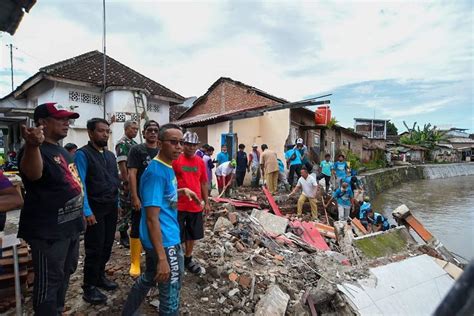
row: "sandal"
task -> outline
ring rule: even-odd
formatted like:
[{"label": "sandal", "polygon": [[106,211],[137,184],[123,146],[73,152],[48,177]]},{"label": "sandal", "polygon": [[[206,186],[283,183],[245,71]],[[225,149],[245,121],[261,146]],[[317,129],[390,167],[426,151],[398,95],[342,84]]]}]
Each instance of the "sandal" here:
[{"label": "sandal", "polygon": [[191,260],[191,262],[190,263],[186,265],[187,270],[194,274],[205,274],[205,270],[202,266],[201,267],[197,261]]}]

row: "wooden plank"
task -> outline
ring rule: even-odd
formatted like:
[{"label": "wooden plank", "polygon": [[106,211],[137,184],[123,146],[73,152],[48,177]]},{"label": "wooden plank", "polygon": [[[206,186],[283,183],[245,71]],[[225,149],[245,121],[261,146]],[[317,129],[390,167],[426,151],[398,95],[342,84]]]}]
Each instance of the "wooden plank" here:
[{"label": "wooden plank", "polygon": [[[9,258],[4,258],[0,259],[0,266],[2,266],[13,265],[14,261],[13,257]],[[31,258],[28,256],[20,256],[19,259],[18,263],[21,264],[25,264],[31,261]]]},{"label": "wooden plank", "polygon": [[355,218],[352,219],[352,224],[364,235],[368,234],[368,232],[364,226],[360,221],[359,219]]},{"label": "wooden plank", "polygon": [[[3,250],[1,254],[1,258],[4,258],[13,257],[13,250],[11,249],[7,249],[9,250]],[[18,248],[18,254],[20,257],[23,256],[27,256],[28,254],[28,249],[25,247],[20,247],[22,248]]]},{"label": "wooden plank", "polygon": [[433,235],[427,230],[425,228],[414,216],[410,215],[405,218],[406,223],[426,242],[428,242],[432,240],[433,239]]},{"label": "wooden plank", "polygon": [[275,201],[273,197],[266,187],[267,186],[262,186],[262,189],[269,202],[270,206],[271,206],[273,211],[275,215],[279,216],[284,217],[281,211]]}]

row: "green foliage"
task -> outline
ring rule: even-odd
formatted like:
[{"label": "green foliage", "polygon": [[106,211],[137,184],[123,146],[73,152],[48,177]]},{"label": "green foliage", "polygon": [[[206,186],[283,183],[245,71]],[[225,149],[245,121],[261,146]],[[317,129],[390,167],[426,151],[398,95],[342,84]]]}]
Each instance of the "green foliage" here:
[{"label": "green foliage", "polygon": [[332,117],[328,124],[327,123],[328,128],[331,128],[338,123],[338,119],[337,121],[336,117]]},{"label": "green foliage", "polygon": [[347,150],[343,153],[346,158],[346,161],[349,162],[350,166],[351,169],[358,170],[360,169],[362,165],[360,161],[360,158],[350,150]]},{"label": "green foliage", "polygon": [[395,124],[389,121],[388,123],[387,121],[387,135],[398,135],[398,129],[395,125]]},{"label": "green foliage", "polygon": [[410,145],[416,145],[425,147],[431,150],[434,149],[435,145],[441,141],[445,140],[446,138],[445,132],[438,130],[436,126],[431,127],[431,124],[424,124],[423,129],[420,129],[420,126],[415,126],[417,125],[416,121],[410,129],[405,122],[403,122],[409,133],[408,135],[403,135],[400,139],[400,143]]},{"label": "green foliage", "polygon": [[373,160],[366,162],[362,163],[362,167],[367,171],[379,169],[383,168],[386,166],[386,162],[384,160],[378,159],[377,160]]}]

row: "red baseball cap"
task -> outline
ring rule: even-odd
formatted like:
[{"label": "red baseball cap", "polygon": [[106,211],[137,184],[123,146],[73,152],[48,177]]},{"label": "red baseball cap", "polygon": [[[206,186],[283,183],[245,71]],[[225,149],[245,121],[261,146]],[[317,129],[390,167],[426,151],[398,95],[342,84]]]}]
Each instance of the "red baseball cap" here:
[{"label": "red baseball cap", "polygon": [[59,119],[64,118],[76,119],[80,116],[78,113],[66,110],[63,106],[57,103],[46,103],[39,105],[35,108],[34,115],[34,121],[37,122],[40,118],[44,118],[51,117]]}]

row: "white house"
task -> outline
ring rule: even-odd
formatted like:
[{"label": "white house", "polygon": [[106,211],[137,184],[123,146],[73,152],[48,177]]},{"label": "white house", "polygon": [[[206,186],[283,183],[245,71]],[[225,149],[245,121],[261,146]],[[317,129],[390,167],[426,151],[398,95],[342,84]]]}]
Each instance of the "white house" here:
[{"label": "white house", "polygon": [[[136,97],[143,101],[149,119],[155,120],[161,124],[169,122],[170,107],[182,103],[185,98],[106,55],[106,88],[104,93],[103,88],[103,54],[98,51],[93,51],[41,68],[36,74],[26,80],[12,92],[0,99],[0,127],[4,135],[4,145],[5,151],[19,149],[19,123],[25,122],[27,116],[31,118],[35,107],[39,104],[47,102],[57,102],[79,113],[80,118],[72,122],[68,137],[63,140],[64,144],[70,142],[75,143],[80,147],[88,142],[86,127],[87,120],[93,117],[104,117],[104,96],[105,94],[105,117],[111,124],[111,136],[109,148],[114,145],[123,134],[123,123],[128,119],[138,120],[136,108]],[[143,111],[139,107],[138,114]]]}]

